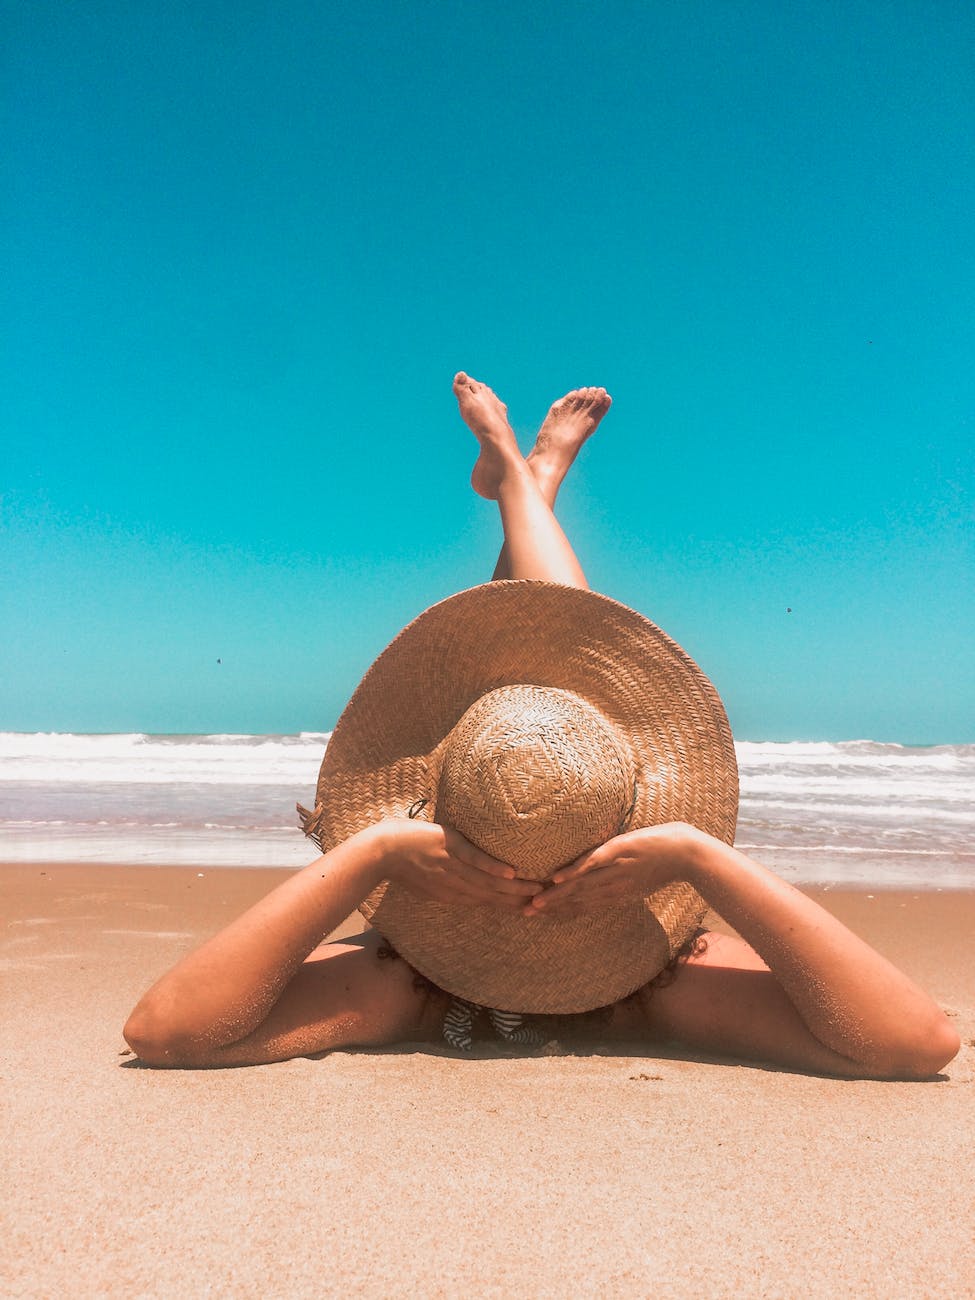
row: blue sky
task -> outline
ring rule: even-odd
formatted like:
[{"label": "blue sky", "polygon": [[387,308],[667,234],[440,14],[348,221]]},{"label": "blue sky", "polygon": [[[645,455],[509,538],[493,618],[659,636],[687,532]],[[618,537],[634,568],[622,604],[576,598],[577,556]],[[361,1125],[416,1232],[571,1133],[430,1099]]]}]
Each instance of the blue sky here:
[{"label": "blue sky", "polygon": [[975,741],[973,490],[975,287],[975,11],[967,2],[559,4],[4,4],[2,209],[3,343],[0,358],[1,729],[280,732],[328,729],[373,656],[426,604],[489,577],[499,540],[496,512],[468,489],[474,442],[458,418],[449,383],[458,367],[489,381],[505,399],[525,450],[550,401],[577,384],[605,384],[615,405],[565,484],[559,512],[595,587],[640,609],[676,637],[715,680],[740,739],[871,738],[920,743]]}]

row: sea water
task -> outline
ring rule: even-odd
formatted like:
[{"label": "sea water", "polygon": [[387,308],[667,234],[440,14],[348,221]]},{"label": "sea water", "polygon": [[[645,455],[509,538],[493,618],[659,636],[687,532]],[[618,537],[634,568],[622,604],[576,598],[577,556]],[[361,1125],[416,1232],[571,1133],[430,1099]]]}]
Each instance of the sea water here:
[{"label": "sea water", "polygon": [[[298,830],[295,802],[313,806],[315,781],[328,736],[322,732],[293,735],[92,735],[0,733],[0,862],[157,863],[300,867],[317,852]],[[975,745],[916,747],[862,740],[831,743],[738,743],[742,790],[737,845],[791,881],[864,887],[975,888]]]}]

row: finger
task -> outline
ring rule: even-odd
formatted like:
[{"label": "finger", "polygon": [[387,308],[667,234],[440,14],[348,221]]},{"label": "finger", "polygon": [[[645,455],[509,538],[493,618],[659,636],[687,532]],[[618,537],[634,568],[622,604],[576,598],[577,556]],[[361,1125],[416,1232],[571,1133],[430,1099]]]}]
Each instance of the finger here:
[{"label": "finger", "polygon": [[453,873],[448,879],[437,881],[433,891],[438,901],[468,905],[477,905],[519,910],[532,898],[540,886],[535,882],[497,880],[479,873],[480,879]]},{"label": "finger", "polygon": [[581,875],[585,875],[591,868],[588,863],[584,863],[560,869],[550,877],[550,881],[553,886],[560,885],[578,879]]},{"label": "finger", "polygon": [[450,874],[457,879],[462,879],[473,887],[489,892],[518,893],[525,895],[532,895],[541,891],[544,887],[540,882],[523,879],[512,875],[503,877],[487,872],[460,859],[456,859],[451,865]]},{"label": "finger", "polygon": [[541,892],[526,900],[527,905],[534,913],[539,914],[546,912],[552,907],[554,901],[556,907],[562,898],[562,888],[548,885]]},{"label": "finger", "polygon": [[582,910],[594,909],[608,905],[622,897],[628,892],[626,881],[616,876],[602,872],[552,886],[530,901],[537,910],[562,914],[567,905]]},{"label": "finger", "polygon": [[516,875],[515,869],[510,865],[494,858],[474,845],[459,832],[451,828],[444,828],[447,851],[452,857],[492,876],[505,879],[513,879]]},{"label": "finger", "polygon": [[478,851],[477,856],[467,860],[467,864],[483,873],[502,880],[513,880],[516,876],[515,869],[508,864],[502,863]]},{"label": "finger", "polygon": [[592,892],[598,889],[605,883],[603,871],[596,873],[586,873],[564,881],[551,880],[544,890],[542,896],[547,902],[571,896],[581,890]]},{"label": "finger", "polygon": [[572,863],[556,871],[550,878],[552,884],[560,884],[575,879],[592,871],[600,866],[602,860],[598,849],[588,851]]}]

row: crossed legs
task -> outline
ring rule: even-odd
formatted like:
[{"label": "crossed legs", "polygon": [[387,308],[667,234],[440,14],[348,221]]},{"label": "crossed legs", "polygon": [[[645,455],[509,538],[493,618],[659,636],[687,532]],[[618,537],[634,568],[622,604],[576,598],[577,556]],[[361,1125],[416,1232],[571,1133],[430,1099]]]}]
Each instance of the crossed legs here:
[{"label": "crossed legs", "polygon": [[459,372],[453,384],[461,415],[480,443],[481,451],[472,474],[472,486],[480,495],[498,502],[505,540],[493,578],[539,579],[587,589],[585,574],[553,511],[557,492],[582,443],[593,433],[612,401],[603,388],[582,388],[568,393],[551,407],[528,458],[522,457],[507,417],[507,408],[490,388]]},{"label": "crossed legs", "polygon": [[[290,964],[296,946],[305,947],[309,890],[314,892],[328,920],[323,929],[348,912],[348,900],[340,896],[344,875],[351,867],[349,845],[341,845],[330,856],[340,867],[326,889],[320,859],[285,885],[168,974],[142,999],[126,1023],[125,1036],[142,1060],[155,1065],[218,1066],[267,1062],[343,1047],[438,1039],[449,998],[438,990],[417,987],[405,961],[378,961],[379,938],[374,931],[317,948],[298,964],[253,1030],[234,1040],[233,1032],[241,1017],[241,973],[267,964],[268,933],[277,925],[283,938],[283,963]],[[552,510],[559,485],[585,439],[594,431],[611,401],[603,389],[578,389],[553,404],[528,460],[521,456],[503,405],[490,389],[460,373],[453,384],[462,415],[482,447],[471,481],[480,495],[497,500],[506,538],[496,577],[542,579],[586,588],[583,571]],[[221,982],[225,990],[211,1034],[187,1047],[178,1030],[185,1010],[184,974],[189,963],[191,988],[201,985],[193,970],[206,969],[207,998]]]}]

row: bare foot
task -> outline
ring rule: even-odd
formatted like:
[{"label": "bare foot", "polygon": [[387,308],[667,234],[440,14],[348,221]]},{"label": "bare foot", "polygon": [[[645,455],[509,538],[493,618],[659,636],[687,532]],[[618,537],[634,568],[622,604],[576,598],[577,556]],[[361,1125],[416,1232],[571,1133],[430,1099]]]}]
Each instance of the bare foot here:
[{"label": "bare foot", "polygon": [[527,457],[528,463],[543,492],[547,489],[553,496],[584,442],[593,433],[611,405],[612,399],[603,387],[589,387],[571,391],[552,405],[539,431],[534,448]]},{"label": "bare foot", "polygon": [[463,372],[458,372],[453,382],[453,390],[457,398],[462,418],[477,438],[481,446],[481,453],[472,471],[471,482],[475,492],[486,498],[496,500],[505,471],[524,464],[513,432],[507,419],[507,408],[488,386],[473,380]]}]

